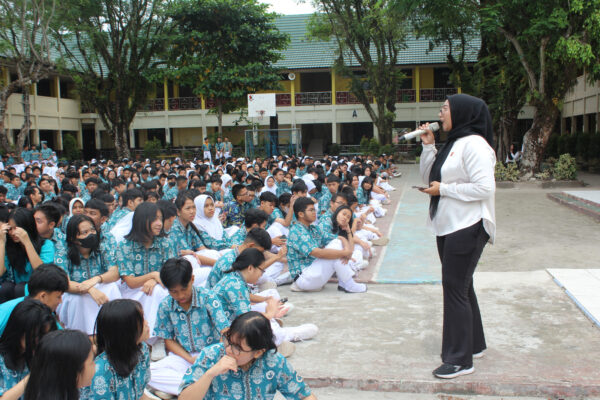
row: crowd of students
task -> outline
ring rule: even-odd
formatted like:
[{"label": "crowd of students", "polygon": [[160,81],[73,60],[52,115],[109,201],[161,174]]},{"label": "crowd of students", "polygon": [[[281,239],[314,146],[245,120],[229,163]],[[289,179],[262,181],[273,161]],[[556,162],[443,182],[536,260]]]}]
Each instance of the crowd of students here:
[{"label": "crowd of students", "polygon": [[377,218],[385,216],[389,202],[390,178],[397,175],[389,156],[342,158],[326,156],[320,159],[279,156],[265,159],[225,158],[225,146],[216,158],[190,161],[96,161],[71,165],[49,161],[15,161],[1,170],[0,195],[0,399],[130,399],[167,398],[178,395],[180,399],[272,398],[277,390],[289,398],[315,398],[285,358],[295,351],[292,343],[313,338],[319,329],[311,322],[291,327],[281,321],[294,307],[276,291],[278,286],[290,284],[293,292],[320,292],[335,273],[339,290],[348,293],[366,292],[366,285],[355,280],[356,274],[368,265],[375,252],[374,246],[388,243],[376,226]]}]

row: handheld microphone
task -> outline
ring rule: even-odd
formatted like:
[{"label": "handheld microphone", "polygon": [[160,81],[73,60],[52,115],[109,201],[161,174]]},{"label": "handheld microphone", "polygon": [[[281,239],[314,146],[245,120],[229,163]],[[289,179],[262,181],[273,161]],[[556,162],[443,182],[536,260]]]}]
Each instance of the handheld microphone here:
[{"label": "handheld microphone", "polygon": [[[417,137],[427,132],[423,129],[419,129],[414,131],[413,131],[406,134],[400,137],[400,140],[410,140]],[[429,125],[429,129],[433,131],[433,132],[437,132],[440,128],[439,123],[435,122]]]}]

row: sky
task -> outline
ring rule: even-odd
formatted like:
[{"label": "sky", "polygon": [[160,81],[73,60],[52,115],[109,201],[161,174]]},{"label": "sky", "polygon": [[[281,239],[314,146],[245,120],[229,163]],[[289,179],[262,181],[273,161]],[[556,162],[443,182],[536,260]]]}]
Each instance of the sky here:
[{"label": "sky", "polygon": [[314,12],[314,8],[311,4],[311,0],[297,1],[299,0],[259,0],[260,2],[265,3],[271,5],[269,11],[275,12],[281,14],[287,15],[294,14],[306,14]]}]

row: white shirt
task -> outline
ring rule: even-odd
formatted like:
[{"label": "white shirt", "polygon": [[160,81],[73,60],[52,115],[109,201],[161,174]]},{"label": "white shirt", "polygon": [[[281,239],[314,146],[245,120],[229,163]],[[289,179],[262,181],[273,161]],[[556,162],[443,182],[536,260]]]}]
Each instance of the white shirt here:
[{"label": "white shirt", "polygon": [[[496,230],[495,215],[495,185],[494,168],[496,161],[495,153],[484,138],[478,135],[472,135],[456,140],[441,169],[440,199],[435,217],[433,221],[428,217],[428,224],[437,236],[443,236],[470,226],[483,219],[484,228],[490,237],[490,242],[494,243]],[[437,150],[434,145],[424,145],[420,160],[420,169],[423,182],[428,186],[430,171],[435,159]]]}]

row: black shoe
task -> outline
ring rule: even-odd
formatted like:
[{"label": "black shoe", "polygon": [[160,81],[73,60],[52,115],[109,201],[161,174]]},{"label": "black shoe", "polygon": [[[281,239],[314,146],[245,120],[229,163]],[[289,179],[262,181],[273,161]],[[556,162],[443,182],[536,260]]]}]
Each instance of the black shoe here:
[{"label": "black shoe", "polygon": [[433,371],[433,375],[437,377],[437,378],[448,379],[454,378],[459,376],[464,375],[470,374],[474,372],[474,366],[462,366],[445,363]]}]

